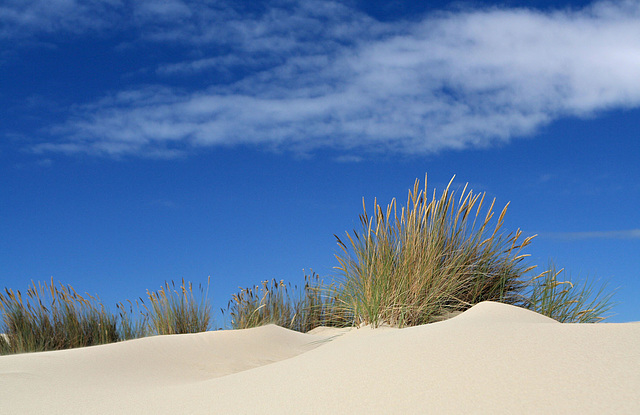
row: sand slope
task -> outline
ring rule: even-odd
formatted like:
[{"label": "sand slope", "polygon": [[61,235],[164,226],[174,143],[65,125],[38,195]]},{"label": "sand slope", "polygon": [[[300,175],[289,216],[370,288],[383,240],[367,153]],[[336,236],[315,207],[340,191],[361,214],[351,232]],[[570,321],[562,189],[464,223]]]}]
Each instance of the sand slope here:
[{"label": "sand slope", "polygon": [[452,319],[428,325],[403,329],[316,330],[311,334],[301,334],[273,326],[244,330],[211,332],[192,335],[162,336],[82,349],[0,357],[0,413],[20,414],[117,413],[203,414],[212,413],[319,413],[594,413],[640,413],[640,323],[610,324],[561,324],[532,312],[503,304],[484,302]]}]

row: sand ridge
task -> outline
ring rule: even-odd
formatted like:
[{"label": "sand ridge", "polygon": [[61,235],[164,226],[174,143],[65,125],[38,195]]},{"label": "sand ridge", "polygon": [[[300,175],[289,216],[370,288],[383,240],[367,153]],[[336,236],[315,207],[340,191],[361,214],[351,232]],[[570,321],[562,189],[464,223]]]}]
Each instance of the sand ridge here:
[{"label": "sand ridge", "polygon": [[209,332],[191,335],[161,336],[90,348],[0,357],[0,413],[155,413],[164,414],[187,413],[201,414],[212,413],[522,413],[640,413],[640,324],[562,324],[533,312],[504,304],[484,302],[449,320],[422,326],[400,329],[317,329],[309,334],[296,333],[273,325],[247,330]]}]

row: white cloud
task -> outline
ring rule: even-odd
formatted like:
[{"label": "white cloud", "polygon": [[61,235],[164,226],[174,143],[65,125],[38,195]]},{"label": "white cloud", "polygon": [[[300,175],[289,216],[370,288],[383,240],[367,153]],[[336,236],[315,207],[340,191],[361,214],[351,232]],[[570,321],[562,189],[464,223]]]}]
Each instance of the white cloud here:
[{"label": "white cloud", "polygon": [[576,232],[546,233],[541,233],[539,237],[545,237],[554,239],[573,240],[603,239],[640,239],[640,229],[629,229],[631,230],[611,231],[598,231]]},{"label": "white cloud", "polygon": [[186,91],[162,87],[127,90],[80,109],[68,121],[52,130],[57,139],[37,146],[38,150],[124,155],[177,154],[208,146],[254,144],[305,152],[322,147],[420,153],[485,146],[529,134],[560,117],[590,115],[602,110],[640,106],[640,1],[600,2],[582,10],[545,12],[523,9],[492,9],[440,13],[416,22],[403,21],[382,23],[345,6],[325,1],[284,2],[262,14],[243,15],[228,7],[214,10],[195,3],[171,1],[160,9],[138,8],[141,28],[154,14],[194,15],[188,22],[177,19],[161,30],[141,29],[141,37],[159,47],[168,42],[195,48],[212,47],[218,54],[183,62],[159,65],[157,72],[164,76],[182,76],[188,73],[243,73],[233,83],[213,85],[200,90]]}]

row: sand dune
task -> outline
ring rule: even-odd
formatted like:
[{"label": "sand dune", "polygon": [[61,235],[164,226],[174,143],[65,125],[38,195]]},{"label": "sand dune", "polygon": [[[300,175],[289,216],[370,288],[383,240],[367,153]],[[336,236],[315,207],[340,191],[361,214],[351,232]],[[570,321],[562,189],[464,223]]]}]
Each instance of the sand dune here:
[{"label": "sand dune", "polygon": [[401,329],[317,329],[307,334],[296,333],[273,325],[247,330],[209,332],[191,335],[161,336],[81,349],[0,357],[0,414],[77,414],[148,413],[152,414],[265,413],[317,414],[332,413],[576,413],[640,413],[640,323],[610,324],[562,324],[532,312],[503,304],[484,302],[449,320],[423,326]]}]

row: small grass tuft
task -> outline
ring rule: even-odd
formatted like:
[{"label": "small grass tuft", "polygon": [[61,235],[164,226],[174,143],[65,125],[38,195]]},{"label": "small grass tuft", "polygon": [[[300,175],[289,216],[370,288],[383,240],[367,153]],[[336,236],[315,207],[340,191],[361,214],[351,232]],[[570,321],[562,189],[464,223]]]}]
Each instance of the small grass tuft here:
[{"label": "small grass tuft", "polygon": [[[142,337],[145,337],[152,334],[149,324],[149,318],[148,313],[142,313],[140,310],[144,308],[139,300],[135,300],[135,304],[130,300],[126,300],[127,306],[121,302],[116,305],[120,321],[120,331],[119,331],[121,340],[129,340]],[[134,307],[138,312],[134,314]],[[137,318],[132,317],[136,314]]]},{"label": "small grass tuft", "polygon": [[[337,291],[333,285],[324,285],[317,274],[305,275],[305,284],[301,291],[296,287],[281,280],[262,281],[262,286],[243,288],[229,300],[226,312],[231,317],[231,325],[233,329],[244,329],[269,324],[275,324],[293,330],[305,332],[320,326],[332,326],[343,327],[351,324],[352,319],[341,310],[345,309],[338,306]],[[223,315],[226,310],[222,309]]]},{"label": "small grass tuft", "polygon": [[609,317],[608,313],[614,305],[612,300],[615,290],[605,294],[606,283],[602,285],[594,295],[593,284],[587,280],[580,284],[574,283],[569,278],[563,282],[557,278],[565,269],[558,270],[554,264],[550,263],[547,270],[531,280],[529,284],[529,292],[525,304],[526,308],[564,323],[593,323],[600,322]]},{"label": "small grass tuft", "polygon": [[145,318],[148,322],[147,326],[150,334],[180,334],[201,332],[209,329],[211,318],[211,307],[208,301],[208,290],[210,282],[209,276],[206,292],[200,284],[199,289],[201,299],[197,301],[191,282],[186,283],[182,278],[182,284],[176,289],[175,282],[167,283],[156,292],[147,291],[148,306],[141,298],[140,300],[146,312]]}]

